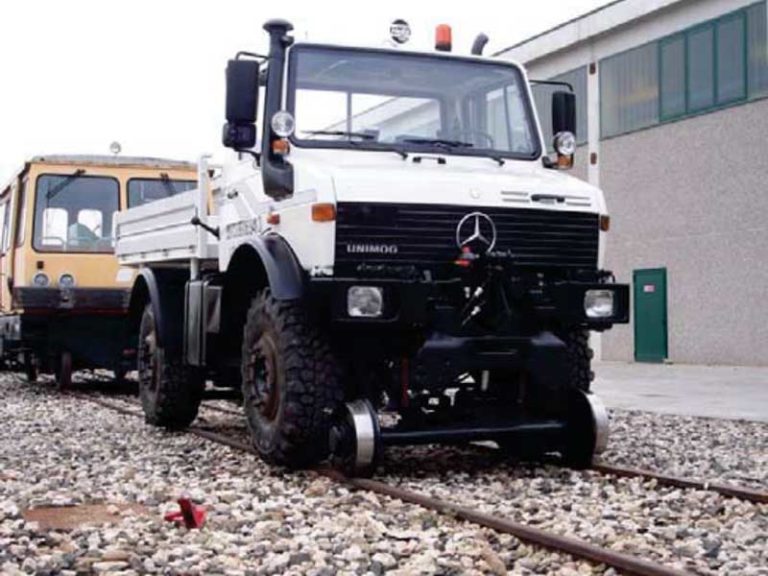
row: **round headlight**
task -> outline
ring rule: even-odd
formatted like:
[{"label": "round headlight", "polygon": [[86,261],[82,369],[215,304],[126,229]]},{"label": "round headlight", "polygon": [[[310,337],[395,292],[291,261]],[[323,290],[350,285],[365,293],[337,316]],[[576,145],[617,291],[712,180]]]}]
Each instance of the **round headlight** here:
[{"label": "round headlight", "polygon": [[287,111],[282,110],[277,112],[272,116],[271,123],[272,130],[281,138],[286,138],[293,134],[295,127],[295,120],[292,114]]},{"label": "round headlight", "polygon": [[75,286],[75,279],[73,275],[68,273],[63,273],[59,278],[58,283],[59,287],[64,288],[71,288]]},{"label": "round headlight", "polygon": [[46,273],[41,272],[37,272],[34,276],[32,280],[33,285],[37,287],[45,287],[49,286],[50,282],[49,278]]},{"label": "round headlight", "polygon": [[554,146],[555,150],[559,155],[566,156],[574,156],[576,149],[576,138],[574,134],[570,132],[559,132],[554,139]]}]

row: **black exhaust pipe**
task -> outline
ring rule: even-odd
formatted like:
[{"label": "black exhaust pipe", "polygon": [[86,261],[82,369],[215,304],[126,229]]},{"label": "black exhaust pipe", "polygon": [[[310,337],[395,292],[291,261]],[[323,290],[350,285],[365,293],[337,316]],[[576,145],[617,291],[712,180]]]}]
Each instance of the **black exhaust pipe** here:
[{"label": "black exhaust pipe", "polygon": [[480,33],[475,39],[472,46],[471,54],[481,56],[485,47],[489,40],[489,38],[485,33]]}]

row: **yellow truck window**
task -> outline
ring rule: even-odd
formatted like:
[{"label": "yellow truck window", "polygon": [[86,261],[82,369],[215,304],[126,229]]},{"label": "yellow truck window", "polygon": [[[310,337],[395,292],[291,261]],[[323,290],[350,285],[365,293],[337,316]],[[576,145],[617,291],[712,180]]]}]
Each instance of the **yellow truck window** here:
[{"label": "yellow truck window", "polygon": [[114,216],[119,208],[119,184],[114,178],[80,175],[76,173],[72,175],[44,175],[38,178],[35,201],[35,215],[33,237],[33,246],[37,251],[95,253],[108,253],[113,251],[112,233]]},{"label": "yellow truck window", "polygon": [[175,180],[168,178],[158,178],[154,179],[146,178],[133,178],[128,181],[128,207],[131,208],[156,200],[169,197],[187,191],[197,188],[197,181],[179,180]]}]

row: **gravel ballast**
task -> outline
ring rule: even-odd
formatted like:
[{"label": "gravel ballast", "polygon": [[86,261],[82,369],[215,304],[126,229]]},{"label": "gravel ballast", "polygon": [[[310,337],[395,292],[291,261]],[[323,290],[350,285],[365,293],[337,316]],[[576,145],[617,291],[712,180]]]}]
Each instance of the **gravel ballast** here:
[{"label": "gravel ballast", "polygon": [[[0,417],[4,423],[0,431],[0,573],[4,575],[29,574],[99,574],[127,576],[137,574],[218,574],[230,576],[265,574],[361,575],[394,574],[612,574],[616,572],[523,544],[514,538],[367,492],[355,492],[310,473],[285,473],[267,468],[258,459],[183,433],[169,434],[150,428],[140,420],[76,398],[57,395],[48,385],[27,385],[19,376],[0,375]],[[204,529],[188,531],[161,520],[165,512],[177,509],[175,501],[183,492],[205,505],[209,515]],[[96,524],[57,529],[24,518],[25,511],[50,507],[65,517],[87,504]]]}]

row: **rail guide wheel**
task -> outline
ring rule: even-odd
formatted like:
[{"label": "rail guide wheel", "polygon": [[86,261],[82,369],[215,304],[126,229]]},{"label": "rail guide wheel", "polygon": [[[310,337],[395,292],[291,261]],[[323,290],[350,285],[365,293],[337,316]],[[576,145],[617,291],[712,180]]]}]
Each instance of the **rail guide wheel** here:
[{"label": "rail guide wheel", "polygon": [[334,468],[349,476],[369,477],[373,474],[383,455],[383,448],[380,429],[377,414],[370,402],[364,399],[358,399],[344,405],[331,428],[329,441],[331,454],[331,462]]},{"label": "rail guide wheel", "polygon": [[572,390],[569,406],[569,413],[563,455],[566,463],[576,468],[586,468],[592,465],[594,456],[605,451],[607,447],[609,435],[609,416],[604,404],[597,395],[579,390]]}]

